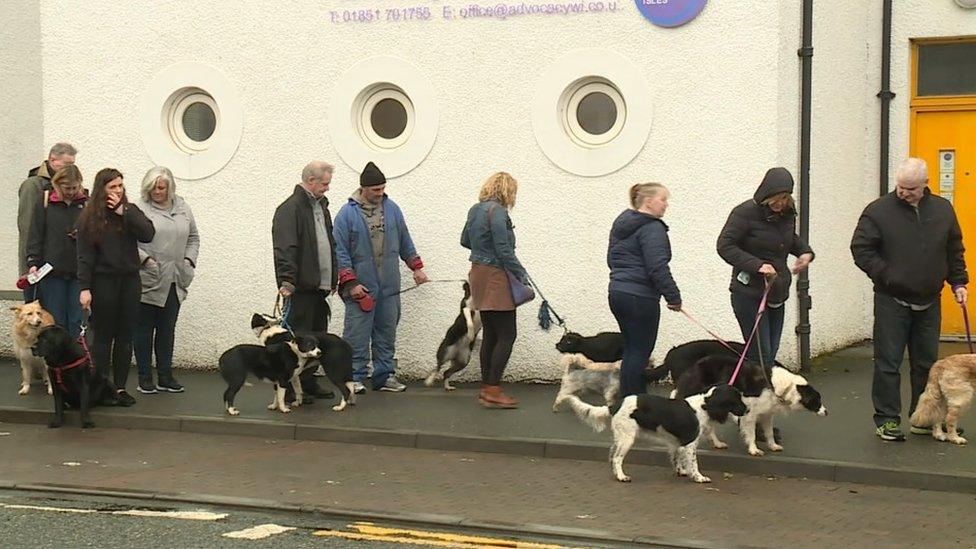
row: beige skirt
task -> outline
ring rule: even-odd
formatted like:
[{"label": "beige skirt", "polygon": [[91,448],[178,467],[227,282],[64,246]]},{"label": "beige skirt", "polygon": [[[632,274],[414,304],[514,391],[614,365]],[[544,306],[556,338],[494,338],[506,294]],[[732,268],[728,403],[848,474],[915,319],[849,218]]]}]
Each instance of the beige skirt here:
[{"label": "beige skirt", "polygon": [[472,304],[475,309],[481,311],[508,311],[515,310],[515,307],[506,271],[501,268],[477,263],[473,263],[469,272],[469,281],[472,298]]}]

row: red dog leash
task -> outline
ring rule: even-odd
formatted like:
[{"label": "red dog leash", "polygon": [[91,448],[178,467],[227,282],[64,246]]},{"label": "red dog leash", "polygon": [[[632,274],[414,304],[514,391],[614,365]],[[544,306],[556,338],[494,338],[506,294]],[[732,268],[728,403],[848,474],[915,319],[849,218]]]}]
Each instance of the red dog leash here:
[{"label": "red dog leash", "polygon": [[736,350],[725,340],[709,329],[694,317],[686,310],[682,307],[681,311],[688,319],[701,328],[717,341],[736,355],[741,354]]},{"label": "red dog leash", "polygon": [[68,391],[64,382],[63,373],[83,365],[88,364],[91,370],[94,370],[94,365],[91,359],[91,354],[86,339],[87,323],[83,323],[81,327],[80,334],[78,340],[84,351],[84,355],[73,361],[65,365],[50,368],[54,371],[56,384],[63,392],[67,393]]}]

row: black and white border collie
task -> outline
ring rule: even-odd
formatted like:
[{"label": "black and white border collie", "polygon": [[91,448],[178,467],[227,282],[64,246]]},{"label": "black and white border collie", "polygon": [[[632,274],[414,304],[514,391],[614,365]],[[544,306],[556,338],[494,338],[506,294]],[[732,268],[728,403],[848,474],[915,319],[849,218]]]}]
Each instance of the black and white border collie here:
[{"label": "black and white border collie", "polygon": [[628,482],[632,479],[623,472],[623,461],[636,440],[646,438],[659,440],[667,446],[670,459],[677,474],[698,483],[712,482],[710,478],[700,473],[697,461],[697,448],[699,439],[713,423],[724,423],[730,414],[740,416],[746,414],[747,408],[738,390],[722,383],[706,391],[677,401],[649,394],[633,395],[625,397],[620,405],[598,407],[587,404],[574,395],[567,396],[566,400],[580,419],[599,432],[610,425],[614,439],[610,451],[611,473],[619,482]]},{"label": "black and white border collie", "polygon": [[448,381],[452,375],[465,368],[469,364],[477,336],[482,327],[480,312],[471,308],[471,297],[470,286],[468,282],[463,282],[463,289],[464,294],[460,304],[460,311],[454,322],[448,329],[436,352],[436,365],[424,382],[427,387],[433,386],[442,376],[444,389],[450,391],[456,388]]},{"label": "black and white border collie", "polygon": [[254,314],[251,325],[262,345],[240,344],[222,353],[218,362],[220,373],[229,386],[224,394],[224,405],[228,414],[234,416],[240,413],[234,406],[234,398],[245,382],[249,373],[260,379],[271,382],[274,386],[274,398],[268,409],[288,413],[292,410],[285,402],[286,387],[290,384],[295,392],[294,407],[302,404],[303,396],[299,376],[304,369],[316,364],[321,354],[316,338],[312,336],[296,336],[265,315]]},{"label": "black and white border collie", "polygon": [[[739,422],[739,431],[750,455],[761,456],[765,453],[757,447],[756,440],[757,425],[764,435],[768,449],[775,452],[783,451],[783,446],[775,441],[773,419],[776,414],[799,410],[807,410],[821,416],[826,416],[828,412],[822,401],[821,394],[802,376],[791,372],[784,367],[776,365],[766,372],[757,362],[745,361],[735,382],[735,387],[740,390],[749,411]],[[715,383],[728,382],[738,362],[737,358],[728,353],[706,357],[696,362],[693,368],[678,379],[676,388],[671,394],[672,398],[681,398],[701,391]],[[724,450],[728,446],[718,438],[713,429],[709,429],[707,433],[714,448]]]},{"label": "black and white border collie", "polygon": [[[348,342],[336,335],[325,332],[319,332],[309,334],[316,339],[317,345],[321,352],[319,361],[326,376],[340,394],[340,402],[332,407],[333,411],[339,412],[344,410],[347,405],[355,405],[356,401],[354,390],[354,383],[352,361],[352,349]],[[316,367],[312,363],[309,367]]]}]

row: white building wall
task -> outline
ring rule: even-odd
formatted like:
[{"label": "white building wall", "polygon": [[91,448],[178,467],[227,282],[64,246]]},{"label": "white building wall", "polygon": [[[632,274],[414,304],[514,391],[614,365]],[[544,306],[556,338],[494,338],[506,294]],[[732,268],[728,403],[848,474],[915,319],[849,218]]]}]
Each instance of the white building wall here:
[{"label": "white building wall", "polygon": [[[40,10],[37,2],[29,0],[11,0],[0,3],[0,79],[0,106],[0,179],[3,183],[3,197],[0,201],[0,257],[0,289],[13,289],[17,276],[17,233],[16,229],[17,207],[17,192],[29,169],[45,159],[50,145],[43,141],[43,113],[42,109],[40,44],[41,28]],[[7,318],[9,314],[4,310],[0,324],[3,335],[0,339],[0,353],[10,354],[11,348]]]},{"label": "white building wall", "polygon": [[[732,206],[750,197],[766,169],[779,164],[798,171],[800,1],[711,2],[696,20],[675,30],[652,27],[625,1],[615,14],[442,21],[331,25],[328,10],[350,8],[352,2],[282,3],[271,12],[260,2],[227,3],[222,10],[192,2],[42,3],[43,42],[44,143],[69,138],[82,149],[77,159],[89,184],[98,168],[120,167],[132,195],[150,162],[139,135],[138,108],[147,81],[169,64],[191,60],[216,66],[234,84],[243,104],[244,132],[237,153],[223,170],[203,180],[179,182],[178,190],[193,207],[203,237],[198,274],[179,319],[176,365],[208,369],[223,349],[252,339],[247,320],[251,311],[270,312],[275,297],[269,228],[274,207],[291,192],[306,161],[318,158],[338,164],[330,195],[333,215],[358,184],[357,173],[338,158],[326,123],[335,80],[358,61],[375,55],[396,55],[416,65],[436,90],[441,117],[437,140],[428,158],[414,170],[388,183],[388,194],[401,205],[432,279],[457,279],[467,275],[467,253],[458,244],[459,231],[482,180],[494,170],[509,170],[520,182],[519,202],[513,214],[521,259],[571,329],[585,333],[617,329],[606,303],[606,240],[611,221],[626,205],[626,189],[633,183],[656,180],[672,187],[672,204],[667,216],[674,252],[672,267],[688,309],[722,335],[738,337],[727,291],[730,269],[715,255],[714,241]],[[868,7],[847,3],[830,13],[818,9],[815,24],[812,243],[819,254],[812,271],[814,352],[827,350],[868,335],[867,291],[846,250],[857,214],[871,196],[875,112],[872,49],[877,40]],[[529,111],[537,74],[568,50],[604,47],[630,58],[648,79],[654,110],[652,129],[643,151],[625,168],[604,177],[581,178],[552,165],[536,144]],[[430,366],[437,344],[455,315],[460,289],[450,284],[433,285],[405,294],[397,348],[402,372],[415,378]],[[515,379],[556,379],[554,344],[561,332],[542,333],[536,326],[537,301],[520,311],[519,338],[508,373]],[[659,360],[672,345],[706,336],[681,316],[664,310],[656,355]],[[18,174],[38,155],[35,150],[5,154],[3,169]],[[786,327],[781,359],[795,361],[795,335]],[[0,235],[0,255],[15,256],[16,232]],[[341,332],[342,305],[335,304],[332,331]],[[15,213],[2,205],[3,225],[11,227]],[[76,63],[64,64],[60,51],[72,51]],[[465,373],[472,379],[478,368],[476,359]],[[3,127],[12,114],[0,113]]]}]

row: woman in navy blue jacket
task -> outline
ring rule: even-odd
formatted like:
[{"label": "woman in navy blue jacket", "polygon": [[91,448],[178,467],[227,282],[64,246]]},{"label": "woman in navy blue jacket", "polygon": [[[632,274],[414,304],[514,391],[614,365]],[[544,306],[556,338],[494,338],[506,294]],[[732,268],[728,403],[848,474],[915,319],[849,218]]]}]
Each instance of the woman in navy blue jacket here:
[{"label": "woman in navy blue jacket", "polygon": [[646,392],[642,375],[656,342],[660,319],[660,298],[664,297],[670,310],[681,310],[681,295],[670,271],[671,251],[667,226],[662,219],[668,206],[669,190],[659,182],[633,185],[629,192],[632,209],[625,210],[614,221],[610,234],[607,261],[610,269],[609,298],[610,309],[617,321],[625,341],[625,347],[621,370],[620,398]]}]

